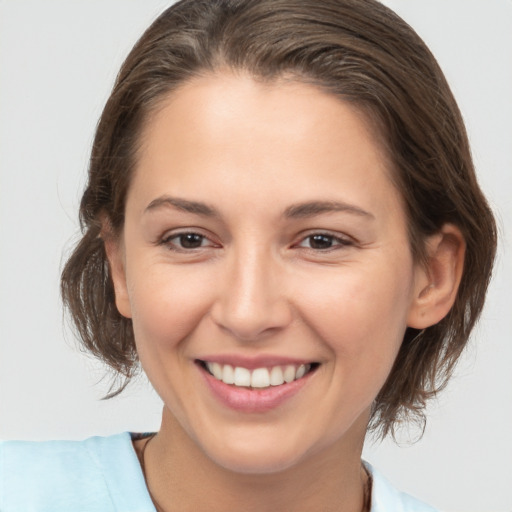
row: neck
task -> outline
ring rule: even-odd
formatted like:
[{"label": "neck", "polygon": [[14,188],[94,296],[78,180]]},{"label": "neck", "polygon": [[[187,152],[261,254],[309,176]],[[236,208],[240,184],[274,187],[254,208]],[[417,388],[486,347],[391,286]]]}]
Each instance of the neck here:
[{"label": "neck", "polygon": [[258,474],[239,473],[222,467],[208,457],[190,438],[168,411],[164,411],[162,427],[145,452],[146,478],[151,495],[163,512],[204,511],[212,512],[243,509],[248,512],[262,512],[280,510],[291,510],[298,512],[317,510],[328,512],[359,512],[364,509],[365,491],[368,481],[360,461],[364,434],[354,444],[354,439],[344,439],[325,451],[313,454],[289,468],[277,472]]}]

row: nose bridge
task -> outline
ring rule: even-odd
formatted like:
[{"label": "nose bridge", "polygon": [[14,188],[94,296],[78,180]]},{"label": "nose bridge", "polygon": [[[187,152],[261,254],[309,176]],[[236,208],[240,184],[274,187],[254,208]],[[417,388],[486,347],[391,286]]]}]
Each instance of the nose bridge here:
[{"label": "nose bridge", "polygon": [[290,320],[291,316],[282,280],[282,275],[278,259],[269,248],[262,244],[253,243],[233,248],[226,261],[223,284],[220,288],[219,295],[215,308],[215,321],[234,336],[242,340],[249,340],[256,339],[265,333],[284,327]]},{"label": "nose bridge", "polygon": [[262,247],[256,247],[249,250],[242,250],[233,263],[233,283],[234,287],[233,292],[234,306],[239,310],[239,314],[247,315],[258,310],[262,311],[268,307],[275,292],[274,288],[275,282],[274,264],[273,259]]}]

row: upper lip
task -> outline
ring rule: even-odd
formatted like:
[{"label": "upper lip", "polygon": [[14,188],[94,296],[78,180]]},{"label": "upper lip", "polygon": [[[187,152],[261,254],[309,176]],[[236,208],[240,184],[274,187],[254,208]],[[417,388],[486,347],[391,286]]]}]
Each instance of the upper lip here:
[{"label": "upper lip", "polygon": [[225,354],[221,355],[210,355],[197,358],[198,361],[216,363],[223,365],[230,365],[234,367],[242,367],[250,370],[258,368],[292,365],[299,366],[305,364],[309,364],[317,362],[311,359],[305,359],[283,356],[268,355],[248,356],[229,354]]}]

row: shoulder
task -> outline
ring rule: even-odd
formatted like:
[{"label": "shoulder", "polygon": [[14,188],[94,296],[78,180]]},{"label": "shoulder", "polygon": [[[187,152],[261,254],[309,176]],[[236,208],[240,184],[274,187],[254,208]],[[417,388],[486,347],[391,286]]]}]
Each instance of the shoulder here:
[{"label": "shoulder", "polygon": [[132,446],[130,434],[125,433],[107,437],[93,437],[83,441],[49,441],[41,442],[19,441],[6,441],[0,443],[0,511],[5,512],[18,511],[57,512],[66,511],[85,512],[90,511],[107,512],[120,510],[127,511],[153,511],[137,458]]},{"label": "shoulder", "polygon": [[388,512],[392,510],[394,512],[438,512],[436,509],[426,504],[411,496],[396,489],[392,485],[387,479],[368,463],[364,463],[372,476],[372,503],[371,512]]}]

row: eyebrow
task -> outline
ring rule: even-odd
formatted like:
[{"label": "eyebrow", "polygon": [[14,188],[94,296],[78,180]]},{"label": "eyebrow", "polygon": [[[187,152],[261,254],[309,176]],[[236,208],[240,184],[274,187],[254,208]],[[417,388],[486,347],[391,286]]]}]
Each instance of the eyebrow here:
[{"label": "eyebrow", "polygon": [[[375,218],[373,214],[356,206],[344,202],[334,201],[311,201],[292,205],[284,210],[283,217],[292,219],[297,218],[306,218],[311,217],[325,213],[338,212],[344,212],[371,219]],[[153,200],[145,209],[144,213],[163,207],[172,207],[181,211],[207,217],[221,218],[219,212],[213,207],[205,203],[168,196],[163,196]]]},{"label": "eyebrow", "polygon": [[284,216],[288,218],[303,218],[312,217],[320,214],[334,212],[344,212],[371,219],[375,218],[373,214],[354,205],[342,202],[334,201],[310,201],[312,202],[301,203],[289,206],[284,212]]},{"label": "eyebrow", "polygon": [[204,203],[177,198],[169,196],[162,196],[151,201],[144,211],[145,213],[165,206],[170,206],[182,211],[208,217],[219,217],[219,214],[216,209]]}]

